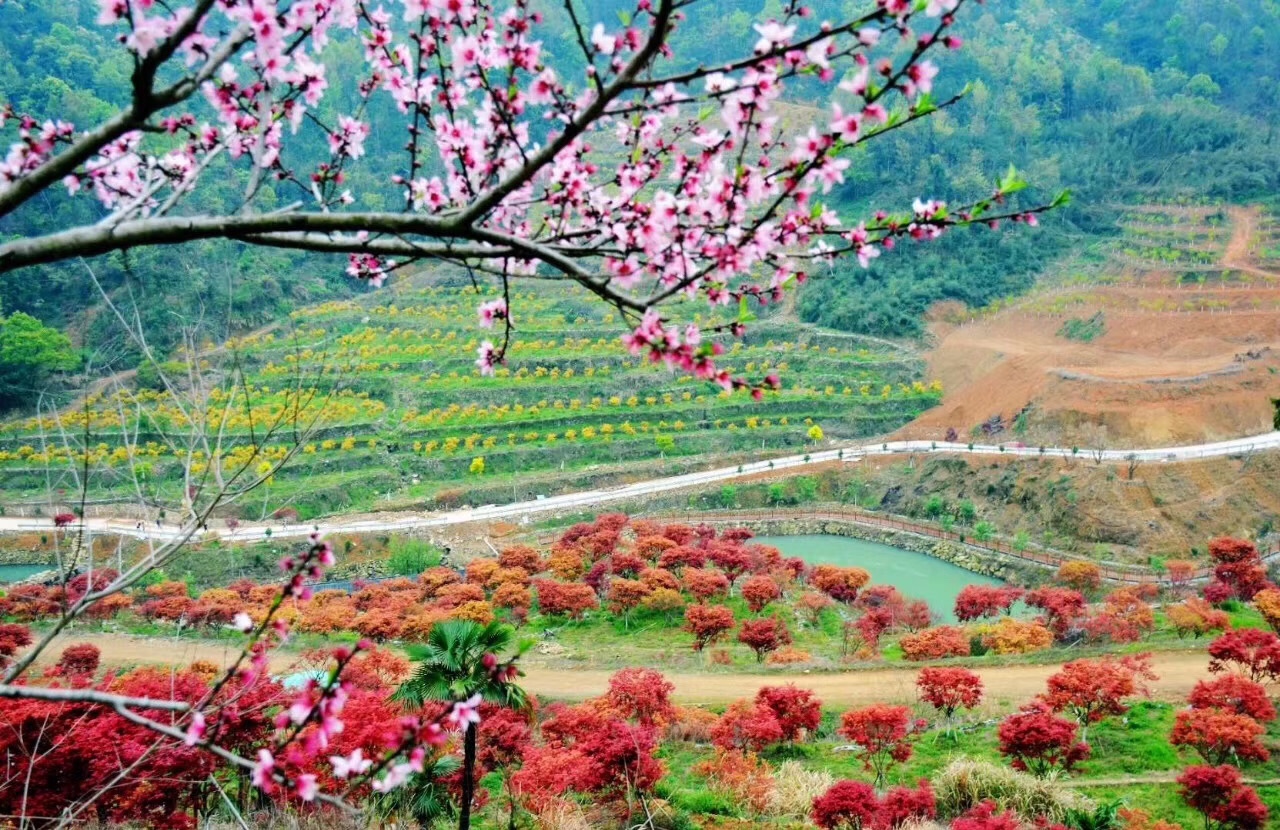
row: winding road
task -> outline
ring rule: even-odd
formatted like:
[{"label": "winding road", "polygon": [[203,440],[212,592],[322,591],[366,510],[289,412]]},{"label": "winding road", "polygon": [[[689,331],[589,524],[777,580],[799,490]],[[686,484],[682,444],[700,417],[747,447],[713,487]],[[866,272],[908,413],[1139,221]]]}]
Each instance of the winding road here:
[{"label": "winding road", "polygon": [[[302,538],[316,529],[322,532],[382,532],[442,527],[494,520],[524,522],[537,515],[577,509],[599,509],[609,504],[783,470],[801,468],[812,464],[860,461],[871,457],[909,453],[961,455],[991,455],[1072,458],[1102,462],[1166,463],[1233,456],[1280,448],[1280,430],[1268,433],[1212,443],[1148,449],[1078,449],[920,441],[894,441],[838,448],[599,489],[546,497],[503,505],[489,505],[390,518],[336,518],[313,524],[246,523],[233,530],[211,527],[207,532],[230,541],[255,541],[267,538]],[[90,518],[85,522],[88,530],[165,542],[184,533],[178,526],[157,527],[129,518]],[[17,517],[0,517],[0,533],[25,533],[49,529],[49,522]]]}]

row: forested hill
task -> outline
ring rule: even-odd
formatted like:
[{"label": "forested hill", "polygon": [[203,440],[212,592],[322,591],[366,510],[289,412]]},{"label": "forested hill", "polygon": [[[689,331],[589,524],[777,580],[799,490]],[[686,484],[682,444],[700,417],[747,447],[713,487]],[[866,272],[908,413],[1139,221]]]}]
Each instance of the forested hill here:
[{"label": "forested hill", "polygon": [[812,281],[804,290],[799,308],[804,319],[849,330],[891,335],[920,334],[924,310],[937,299],[956,299],[975,306],[1026,289],[1040,271],[1066,255],[1080,253],[1114,231],[1114,205],[1136,201],[1275,201],[1280,183],[1280,4],[1265,0],[997,0],[970,12],[963,26],[966,45],[943,68],[948,84],[974,83],[971,95],[946,113],[874,143],[841,197],[861,207],[904,200],[916,194],[957,199],[982,188],[995,172],[1017,163],[1042,197],[1070,187],[1074,206],[1047,218],[1038,230],[993,234],[984,230],[961,232],[926,245],[903,246],[865,271],[849,261],[836,265],[831,279]]},{"label": "forested hill", "polygon": [[[849,330],[892,335],[918,335],[925,307],[943,297],[978,305],[1025,288],[1046,264],[1110,232],[1109,205],[1132,200],[1262,199],[1277,191],[1280,150],[1275,134],[1280,93],[1280,6],[1271,0],[992,0],[965,8],[959,28],[966,48],[944,56],[939,98],[972,82],[972,94],[951,110],[871,143],[836,196],[843,212],[909,204],[915,196],[962,199],[987,192],[996,174],[1015,162],[1042,196],[1071,187],[1075,206],[1048,217],[1038,231],[1017,233],[964,232],[925,246],[904,245],[866,272],[846,261],[805,288],[799,308],[805,319]],[[70,332],[77,343],[107,343],[119,327],[104,313],[89,268],[109,294],[137,301],[141,320],[161,347],[172,345],[185,326],[200,324],[211,339],[281,318],[291,308],[355,290],[337,262],[227,244],[206,243],[35,269],[0,279],[0,312],[22,311]],[[89,124],[110,112],[126,95],[130,66],[125,54],[95,21],[96,0],[8,0],[0,6],[0,96],[24,112]],[[714,64],[753,41],[752,23],[780,13],[779,0],[705,0],[693,6],[676,44],[680,61]],[[371,135],[367,169],[350,173],[362,208],[379,209],[397,198],[381,175],[403,155],[401,133],[387,128]],[[0,223],[0,235],[38,232],[55,219],[93,220],[95,205],[54,198]],[[583,20],[610,20],[633,3],[621,0],[582,0]],[[356,77],[332,72],[333,96],[323,106],[335,110],[354,99]],[[215,177],[202,197],[234,209],[240,183]],[[834,16],[870,2],[817,0],[818,16]],[[329,61],[359,63],[354,39],[335,43]],[[552,53],[571,47],[570,32],[553,28],[544,34]],[[127,348],[111,348],[116,363],[137,361]],[[395,117],[373,105],[369,118]],[[825,106],[815,97],[798,103]],[[548,20],[563,17],[549,7]]]}]

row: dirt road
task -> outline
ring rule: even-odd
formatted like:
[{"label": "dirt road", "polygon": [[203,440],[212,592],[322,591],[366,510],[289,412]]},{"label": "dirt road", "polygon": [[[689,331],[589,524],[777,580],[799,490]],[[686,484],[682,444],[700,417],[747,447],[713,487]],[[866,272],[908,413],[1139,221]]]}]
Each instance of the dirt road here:
[{"label": "dirt road", "polygon": [[[813,690],[825,702],[836,707],[876,702],[908,702],[915,699],[915,669],[875,669],[832,673],[778,672],[751,674],[725,673],[667,673],[676,688],[675,696],[682,702],[693,704],[724,703],[753,694],[760,686],[790,683]],[[53,659],[70,643],[91,643],[100,649],[104,666],[184,665],[198,659],[226,665],[237,653],[230,643],[102,634],[62,637],[46,652]],[[540,696],[557,699],[581,699],[598,695],[605,690],[611,671],[557,668],[531,661],[525,665],[524,688]],[[1043,691],[1047,677],[1057,671],[1058,665],[1021,665],[975,669],[983,679],[990,702],[1014,706]],[[1168,700],[1183,700],[1196,681],[1208,675],[1206,653],[1200,650],[1156,653],[1153,664],[1159,679],[1151,685],[1153,697]],[[272,671],[287,672],[298,655],[280,651],[272,661]]]}]

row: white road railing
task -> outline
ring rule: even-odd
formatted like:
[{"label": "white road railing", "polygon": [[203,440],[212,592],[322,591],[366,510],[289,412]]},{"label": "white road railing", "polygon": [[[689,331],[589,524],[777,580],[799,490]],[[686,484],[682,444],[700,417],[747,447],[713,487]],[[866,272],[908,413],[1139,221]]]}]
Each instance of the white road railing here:
[{"label": "white road railing", "polygon": [[[613,503],[765,473],[836,461],[853,462],[876,456],[916,453],[960,455],[991,455],[1069,458],[1099,462],[1169,462],[1233,456],[1280,448],[1280,431],[1237,439],[1187,446],[1131,450],[1085,449],[923,441],[893,441],[820,451],[588,491],[553,496],[503,505],[490,505],[387,519],[343,519],[286,525],[243,524],[234,531],[209,528],[208,532],[224,539],[239,541],[304,537],[317,528],[322,532],[381,532],[441,527],[480,521],[522,519],[538,514],[585,508],[596,510]],[[86,526],[94,531],[162,541],[178,535],[177,527],[154,527],[133,519],[89,518]],[[25,518],[0,518],[0,532],[48,532],[52,525]]]}]

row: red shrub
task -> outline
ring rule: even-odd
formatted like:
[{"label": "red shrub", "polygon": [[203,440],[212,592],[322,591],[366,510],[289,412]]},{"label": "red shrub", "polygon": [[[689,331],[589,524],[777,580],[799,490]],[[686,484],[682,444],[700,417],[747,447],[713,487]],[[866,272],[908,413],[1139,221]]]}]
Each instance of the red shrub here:
[{"label": "red shrub", "polygon": [[989,800],[978,804],[961,816],[955,819],[951,825],[951,830],[1018,830],[1023,826],[1017,814],[1013,810],[1001,811],[995,802]]},{"label": "red shrub", "polygon": [[1219,709],[1190,709],[1177,712],[1174,728],[1171,734],[1170,743],[1175,746],[1186,746],[1192,748],[1209,764],[1236,763],[1249,760],[1266,761],[1270,755],[1258,739],[1265,733],[1265,727],[1247,716]]},{"label": "red shrub", "polygon": [[906,707],[878,703],[865,707],[844,712],[838,732],[855,745],[866,769],[875,772],[877,784],[882,783],[889,768],[895,763],[905,762],[913,754],[909,736],[913,728],[922,728],[925,722],[912,720],[910,710]]},{"label": "red shrub", "polygon": [[682,574],[682,580],[685,590],[692,594],[700,604],[712,598],[728,595],[730,582],[724,574],[717,570],[686,567]]},{"label": "red shrub", "polygon": [[1222,634],[1209,645],[1208,652],[1211,658],[1209,669],[1213,672],[1220,672],[1234,666],[1252,680],[1263,683],[1280,681],[1280,637],[1271,632],[1255,629],[1240,629]]},{"label": "red shrub", "polygon": [[1230,766],[1206,767],[1187,767],[1177,779],[1180,789],[1180,794],[1186,803],[1204,816],[1207,828],[1212,821],[1214,830],[1262,830],[1266,825],[1270,813],[1253,789],[1244,785],[1239,771]]},{"label": "red shrub", "polygon": [[717,722],[712,731],[712,742],[721,749],[757,752],[784,739],[783,729],[771,709],[767,705],[740,700],[731,704]]},{"label": "red shrub", "polygon": [[536,574],[543,570],[544,566],[541,556],[538,551],[531,546],[520,544],[504,548],[499,554],[498,561],[502,568],[520,568],[529,574]]},{"label": "red shrub", "polygon": [[1079,660],[1065,663],[1060,671],[1050,677],[1047,682],[1048,690],[1042,699],[1056,712],[1068,712],[1082,725],[1097,722],[1109,715],[1121,714],[1128,710],[1123,699],[1139,693],[1146,693],[1141,679],[1155,679],[1149,668],[1150,654],[1143,654],[1119,659]]},{"label": "red shrub", "polygon": [[827,564],[822,564],[814,567],[810,572],[808,580],[812,586],[841,602],[852,603],[857,599],[858,592],[870,581],[870,575],[866,570],[855,567],[846,568]]},{"label": "red shrub", "polygon": [[537,594],[540,613],[553,616],[567,616],[572,619],[581,618],[585,613],[598,607],[598,601],[595,593],[589,586],[579,583],[566,583],[549,580],[535,580],[533,584]]},{"label": "red shrub", "polygon": [[790,742],[798,740],[805,734],[812,734],[817,730],[821,720],[821,702],[812,691],[791,685],[761,687],[756,694],[755,703],[766,707],[772,712],[782,731],[782,740]]},{"label": "red shrub", "polygon": [[608,690],[604,698],[609,708],[626,718],[634,720],[644,725],[661,725],[669,722],[675,717],[675,708],[669,698],[675,687],[658,671],[645,668],[626,668],[617,672],[609,679]]},{"label": "red shrub", "polygon": [[96,646],[89,644],[77,644],[69,646],[62,651],[56,667],[62,675],[72,677],[90,676],[97,672],[100,662],[100,651]]},{"label": "red shrub", "polygon": [[1169,621],[1173,626],[1180,639],[1190,633],[1197,639],[1207,633],[1225,630],[1230,627],[1229,617],[1225,611],[1215,609],[1208,601],[1198,598],[1190,598],[1183,602],[1166,608],[1166,614]]},{"label": "red shrub", "polygon": [[1006,717],[998,726],[999,752],[1011,759],[1011,765],[1016,769],[1028,771],[1040,778],[1057,769],[1068,771],[1077,763],[1090,755],[1088,744],[1076,741],[1078,727],[1075,723],[1055,716],[1045,704],[1036,702],[1020,712]]},{"label": "red shrub", "polygon": [[766,575],[758,574],[748,579],[741,588],[741,594],[751,611],[757,613],[763,610],[765,606],[781,597],[782,591],[774,579]]},{"label": "red shrub", "polygon": [[744,621],[739,631],[738,640],[746,645],[754,651],[758,662],[763,662],[766,654],[792,642],[791,634],[783,622],[773,616],[759,619]]},{"label": "red shrub", "polygon": [[661,568],[677,571],[686,568],[702,568],[707,558],[705,552],[697,548],[680,545],[665,551],[659,556],[658,564]]},{"label": "red shrub", "polygon": [[1239,675],[1227,674],[1210,680],[1202,680],[1197,683],[1188,697],[1188,703],[1195,709],[1220,709],[1237,713],[1265,723],[1276,719],[1277,713],[1262,685]]},{"label": "red shrub", "polygon": [[1060,566],[1055,577],[1062,585],[1086,595],[1101,588],[1102,576],[1100,567],[1092,562],[1078,561],[1070,561]]},{"label": "red shrub", "polygon": [[0,666],[5,665],[11,657],[17,654],[18,650],[32,643],[33,639],[29,628],[24,625],[9,623],[0,623]]},{"label": "red shrub", "polygon": [[1026,605],[1043,610],[1042,620],[1060,641],[1064,639],[1084,615],[1086,610],[1086,601],[1084,595],[1078,591],[1066,588],[1043,587],[1028,592],[1024,597]]},{"label": "red shrub", "polygon": [[900,643],[905,658],[912,661],[933,660],[957,656],[968,656],[970,652],[970,639],[964,630],[957,627],[947,626],[939,626],[911,634],[905,635],[901,638]]},{"label": "red shrub", "polygon": [[694,651],[701,651],[709,644],[717,640],[735,626],[732,610],[724,606],[692,605],[686,609],[685,617],[686,621],[685,629],[694,635]]},{"label": "red shrub", "polygon": [[955,601],[954,612],[959,621],[970,621],[986,617],[993,617],[1008,613],[1010,608],[1024,593],[1020,588],[1005,586],[981,585],[968,585],[961,589]]},{"label": "red shrub", "polygon": [[949,720],[959,708],[969,709],[978,705],[983,699],[983,684],[980,677],[973,672],[963,668],[928,667],[921,670],[917,678],[916,684],[919,689],[921,700],[935,708],[943,717]]}]

